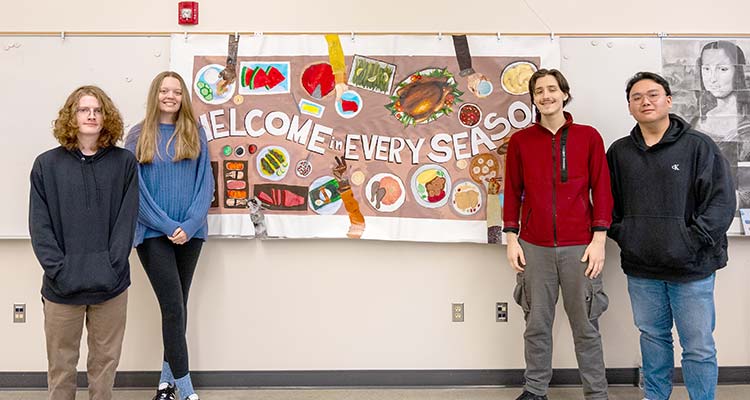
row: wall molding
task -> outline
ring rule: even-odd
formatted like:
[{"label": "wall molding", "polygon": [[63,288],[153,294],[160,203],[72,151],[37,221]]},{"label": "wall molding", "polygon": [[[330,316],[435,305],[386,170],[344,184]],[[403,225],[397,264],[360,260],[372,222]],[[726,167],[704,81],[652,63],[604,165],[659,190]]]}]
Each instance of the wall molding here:
[{"label": "wall molding", "polygon": [[[194,385],[201,388],[275,387],[393,387],[486,386],[522,386],[524,369],[479,369],[469,370],[460,370],[336,370],[314,371],[193,371],[191,375]],[[0,372],[0,389],[42,389],[46,387],[46,372]],[[117,374],[115,386],[119,388],[151,388],[157,385],[160,373],[156,371],[122,371]],[[750,384],[750,365],[736,367],[719,367],[719,384]],[[607,381],[612,385],[638,385],[638,368],[607,368]],[[554,369],[551,385],[580,385],[580,377],[577,369]],[[87,387],[86,372],[78,372],[78,387]],[[681,368],[676,368],[674,383],[683,384]]]}]

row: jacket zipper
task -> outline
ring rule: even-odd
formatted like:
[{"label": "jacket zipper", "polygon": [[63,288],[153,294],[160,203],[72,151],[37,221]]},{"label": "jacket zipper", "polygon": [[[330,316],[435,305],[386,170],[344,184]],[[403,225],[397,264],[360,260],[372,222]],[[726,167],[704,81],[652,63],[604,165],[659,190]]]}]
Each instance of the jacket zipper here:
[{"label": "jacket zipper", "polygon": [[524,224],[525,227],[529,227],[528,222],[530,218],[530,215],[532,211],[529,207],[528,214],[527,212]]},{"label": "jacket zipper", "polygon": [[553,243],[556,248],[558,244],[556,224],[556,174],[557,167],[556,166],[556,161],[555,137],[553,134],[551,144],[552,142],[552,198],[553,236]]}]

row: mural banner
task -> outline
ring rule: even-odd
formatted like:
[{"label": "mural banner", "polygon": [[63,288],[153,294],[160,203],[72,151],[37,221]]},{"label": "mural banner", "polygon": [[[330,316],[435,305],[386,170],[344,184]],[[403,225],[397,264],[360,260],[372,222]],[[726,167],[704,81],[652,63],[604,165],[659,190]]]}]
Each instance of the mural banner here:
[{"label": "mural banner", "polygon": [[261,35],[240,37],[217,35],[172,36],[171,68],[183,75],[190,90],[194,112],[206,132],[215,180],[215,195],[209,217],[210,235],[292,238],[353,238],[387,240],[494,243],[501,240],[500,231],[505,151],[510,135],[531,123],[534,117],[528,94],[528,79],[536,69],[559,67],[558,41],[542,38],[439,36]]}]

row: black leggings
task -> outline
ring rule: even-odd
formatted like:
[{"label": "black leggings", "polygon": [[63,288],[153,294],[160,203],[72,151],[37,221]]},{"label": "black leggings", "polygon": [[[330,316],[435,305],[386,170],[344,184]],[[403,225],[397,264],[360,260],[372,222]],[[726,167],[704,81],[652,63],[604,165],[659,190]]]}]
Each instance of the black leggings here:
[{"label": "black leggings", "polygon": [[164,360],[168,362],[175,378],[181,378],[189,373],[188,352],[186,340],[187,312],[188,295],[194,273],[204,240],[194,238],[182,245],[176,245],[163,236],[144,240],[136,249],[137,253],[156,295],[160,306],[162,318],[162,331],[164,350]]}]

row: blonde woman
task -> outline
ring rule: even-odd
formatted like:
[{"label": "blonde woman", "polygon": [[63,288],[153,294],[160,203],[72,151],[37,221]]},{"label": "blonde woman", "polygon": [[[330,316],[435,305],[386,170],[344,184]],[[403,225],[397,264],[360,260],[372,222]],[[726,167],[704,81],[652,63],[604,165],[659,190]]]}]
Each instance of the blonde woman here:
[{"label": "blonde woman", "polygon": [[140,206],[134,244],[141,262],[154,290],[161,309],[164,358],[159,386],[154,400],[176,400],[176,388],[181,399],[199,399],[193,388],[189,372],[186,336],[188,294],[203,242],[207,236],[207,214],[213,194],[213,180],[205,135],[194,117],[187,87],[178,73],[166,71],[157,75],[152,82],[148,94],[146,115],[143,121],[130,130],[125,147],[135,154],[139,164],[140,190]]}]

